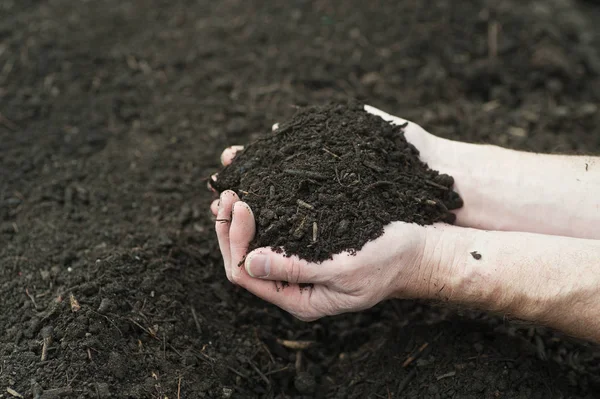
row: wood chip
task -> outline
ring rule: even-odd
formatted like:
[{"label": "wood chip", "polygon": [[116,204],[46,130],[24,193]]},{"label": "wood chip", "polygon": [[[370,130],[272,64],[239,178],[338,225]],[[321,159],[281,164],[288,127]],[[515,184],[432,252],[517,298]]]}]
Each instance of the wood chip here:
[{"label": "wood chip", "polygon": [[277,339],[277,342],[288,349],[301,350],[307,349],[315,345],[315,341],[290,340]]},{"label": "wood chip", "polygon": [[70,300],[70,304],[72,312],[76,312],[80,310],[81,308],[80,304],[79,303],[72,293],[71,293],[69,298]]},{"label": "wood chip", "polygon": [[296,204],[297,202],[298,206],[311,210],[314,210],[314,206],[302,200],[298,199],[297,198]]},{"label": "wood chip", "polygon": [[443,374],[437,377],[436,377],[438,381],[445,378],[452,377],[456,375],[456,371],[450,371],[450,372]]},{"label": "wood chip", "polygon": [[11,395],[18,398],[24,398],[24,396],[12,389],[13,388],[7,387],[6,391]]}]

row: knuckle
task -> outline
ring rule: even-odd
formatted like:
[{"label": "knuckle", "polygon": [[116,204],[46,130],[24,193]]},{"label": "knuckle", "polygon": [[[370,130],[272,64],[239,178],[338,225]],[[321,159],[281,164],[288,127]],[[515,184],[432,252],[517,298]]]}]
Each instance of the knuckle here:
[{"label": "knuckle", "polygon": [[289,259],[287,264],[286,271],[286,275],[287,281],[292,283],[296,283],[300,281],[301,274],[302,272],[301,267],[299,263],[296,259],[292,258],[287,258]]}]

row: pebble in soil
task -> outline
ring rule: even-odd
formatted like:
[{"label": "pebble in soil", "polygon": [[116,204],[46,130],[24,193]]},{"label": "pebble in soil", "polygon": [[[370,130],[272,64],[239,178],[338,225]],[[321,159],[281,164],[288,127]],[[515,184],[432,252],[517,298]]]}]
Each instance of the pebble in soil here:
[{"label": "pebble in soil", "polygon": [[256,235],[250,246],[250,250],[260,247],[271,247],[288,255],[296,255],[309,261],[320,262],[346,250],[353,255],[366,243],[379,237],[387,224],[397,221],[427,225],[439,222],[454,223],[455,215],[449,211],[462,207],[463,201],[453,189],[454,179],[450,176],[431,169],[419,159],[419,150],[405,139],[404,126],[394,125],[365,111],[363,105],[351,101],[345,104],[335,103],[304,108],[276,130],[260,137],[237,153],[232,163],[221,170],[217,181],[211,183],[219,193],[231,189],[253,209],[257,223]]}]

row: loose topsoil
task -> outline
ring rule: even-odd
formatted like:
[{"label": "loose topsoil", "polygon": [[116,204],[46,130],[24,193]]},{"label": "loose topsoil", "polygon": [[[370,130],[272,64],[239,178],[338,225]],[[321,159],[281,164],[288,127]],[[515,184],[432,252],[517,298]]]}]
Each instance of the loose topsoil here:
[{"label": "loose topsoil", "polygon": [[453,177],[430,169],[419,158],[419,150],[406,141],[403,130],[407,125],[397,126],[365,111],[363,104],[350,102],[346,104],[331,104],[322,107],[314,106],[301,111],[274,131],[261,137],[238,153],[232,163],[220,171],[217,181],[209,180],[219,193],[227,189],[234,190],[257,214],[257,230],[255,238],[250,244],[250,250],[265,246],[311,261],[322,261],[344,251],[354,254],[367,242],[379,237],[388,223],[399,221],[424,225],[442,221],[452,223],[457,219],[450,211],[461,207],[463,203],[458,194],[452,190]]},{"label": "loose topsoil", "polygon": [[598,8],[594,3],[565,0],[523,1],[289,1],[106,0],[101,2],[58,0],[0,0],[0,398],[170,398],[598,398],[600,349],[536,326],[515,324],[499,315],[435,307],[416,301],[387,301],[367,311],[304,323],[227,282],[216,241],[205,177],[219,168],[219,155],[226,146],[253,142],[274,123],[290,120],[297,108],[355,99],[418,123],[441,137],[547,152],[600,154]]}]

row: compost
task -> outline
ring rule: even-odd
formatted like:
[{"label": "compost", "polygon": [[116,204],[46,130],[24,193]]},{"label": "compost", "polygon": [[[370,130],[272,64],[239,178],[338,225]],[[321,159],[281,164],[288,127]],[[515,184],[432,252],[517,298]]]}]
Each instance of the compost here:
[{"label": "compost", "polygon": [[267,246],[310,261],[323,261],[340,252],[347,251],[354,255],[367,242],[380,236],[389,222],[399,221],[424,225],[442,221],[452,223],[456,216],[449,211],[462,207],[463,203],[458,194],[452,190],[454,181],[451,176],[429,169],[419,158],[419,150],[405,140],[403,130],[406,125],[397,126],[365,111],[364,105],[352,101],[346,104],[332,104],[322,107],[309,107],[301,111],[274,131],[259,138],[236,155],[232,163],[220,172],[216,181],[210,180],[217,191],[234,190],[258,215],[258,229],[250,249]]}]

